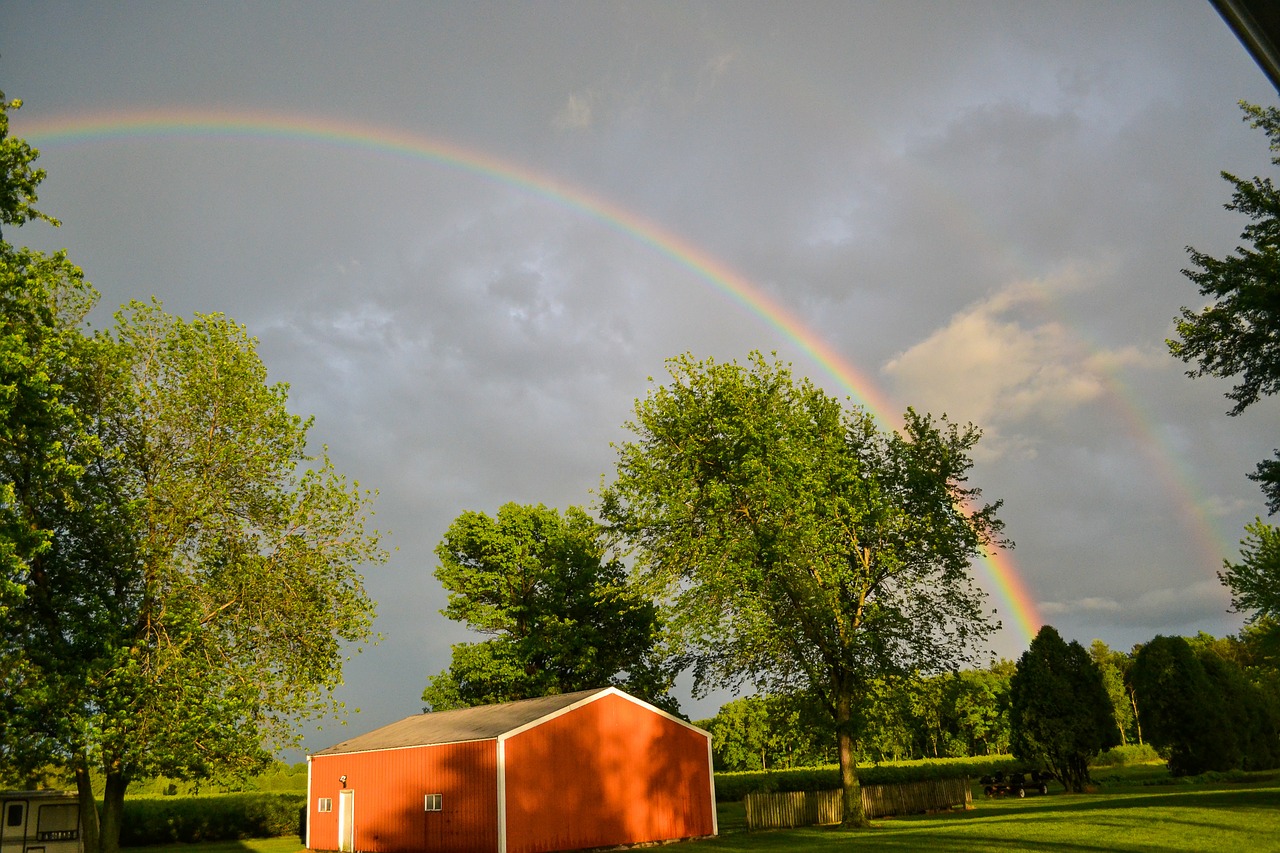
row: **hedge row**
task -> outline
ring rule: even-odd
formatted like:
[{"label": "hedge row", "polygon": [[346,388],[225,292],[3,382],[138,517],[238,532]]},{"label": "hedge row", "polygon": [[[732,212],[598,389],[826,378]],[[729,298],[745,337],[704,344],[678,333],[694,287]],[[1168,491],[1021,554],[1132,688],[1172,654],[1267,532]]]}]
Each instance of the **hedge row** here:
[{"label": "hedge row", "polygon": [[130,847],[179,842],[183,843],[274,837],[297,834],[300,810],[305,806],[305,794],[254,793],[193,797],[167,797],[160,799],[125,799],[121,846]]},{"label": "hedge row", "polygon": [[[1010,756],[941,759],[862,766],[857,769],[860,784],[872,785],[897,784],[967,776],[974,780],[1003,771],[1027,769]],[[840,787],[838,766],[726,773],[715,773],[716,799],[720,802],[740,801],[748,793],[763,793],[832,790]]]}]

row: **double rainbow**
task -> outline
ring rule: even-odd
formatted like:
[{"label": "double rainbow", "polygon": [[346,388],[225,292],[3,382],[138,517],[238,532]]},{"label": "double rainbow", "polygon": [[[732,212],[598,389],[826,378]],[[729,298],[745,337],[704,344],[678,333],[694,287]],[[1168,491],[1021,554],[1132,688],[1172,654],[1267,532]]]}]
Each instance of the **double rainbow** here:
[{"label": "double rainbow", "polygon": [[[465,148],[440,139],[408,133],[395,128],[335,119],[279,113],[203,110],[160,110],[148,111],[87,113],[27,120],[25,113],[12,116],[13,130],[37,145],[56,148],[65,145],[173,138],[219,138],[314,143],[399,156],[467,172],[520,189],[577,212],[647,246],[687,270],[782,333],[835,380],[850,396],[884,423],[896,423],[896,409],[876,385],[785,306],[728,265],[685,238],[621,206],[553,177],[475,149]],[[1021,639],[1029,642],[1042,623],[1036,604],[1008,552],[998,550],[984,554],[980,562],[999,599],[1004,599]]]}]

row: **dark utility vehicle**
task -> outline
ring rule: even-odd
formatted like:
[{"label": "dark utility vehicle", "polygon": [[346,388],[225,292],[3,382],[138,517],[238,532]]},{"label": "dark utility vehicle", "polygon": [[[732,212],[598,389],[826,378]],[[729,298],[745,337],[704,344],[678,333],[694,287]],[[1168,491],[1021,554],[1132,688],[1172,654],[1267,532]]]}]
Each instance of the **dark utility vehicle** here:
[{"label": "dark utility vehicle", "polygon": [[986,797],[1015,796],[1022,798],[1030,791],[1044,794],[1048,794],[1048,782],[1056,778],[1051,771],[1032,770],[1029,774],[1025,772],[997,773],[993,776],[983,776],[980,780]]}]

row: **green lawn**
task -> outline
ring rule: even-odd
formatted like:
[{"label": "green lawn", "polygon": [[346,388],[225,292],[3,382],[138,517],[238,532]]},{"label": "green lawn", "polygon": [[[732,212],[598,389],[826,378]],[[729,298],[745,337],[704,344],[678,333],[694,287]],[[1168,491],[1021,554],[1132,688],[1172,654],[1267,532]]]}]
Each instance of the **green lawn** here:
[{"label": "green lawn", "polygon": [[[874,830],[848,833],[832,827],[746,832],[742,803],[721,804],[719,811],[721,837],[661,849],[686,849],[693,853],[720,851],[921,851],[928,853],[1035,851],[1074,853],[1185,851],[1247,851],[1254,853],[1280,850],[1280,781],[1108,788],[1099,793],[1074,796],[1055,792],[1020,799],[985,799],[979,794],[971,811],[876,821]],[[139,853],[295,853],[302,849],[295,835],[281,838],[139,848]]]},{"label": "green lawn", "polygon": [[679,845],[692,851],[847,850],[954,852],[958,851],[1141,851],[1148,853],[1159,851],[1280,851],[1280,784],[1271,782],[1177,787],[1130,788],[1085,795],[1050,794],[1022,799],[975,799],[972,811],[876,821],[874,830],[848,833],[832,827],[746,832],[741,804],[725,804],[720,809],[721,837]]}]

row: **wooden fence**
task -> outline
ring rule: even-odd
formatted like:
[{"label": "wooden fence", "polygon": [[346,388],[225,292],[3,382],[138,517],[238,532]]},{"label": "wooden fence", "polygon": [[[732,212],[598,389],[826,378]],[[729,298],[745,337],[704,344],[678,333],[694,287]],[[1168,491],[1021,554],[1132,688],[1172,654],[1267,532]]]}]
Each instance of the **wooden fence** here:
[{"label": "wooden fence", "polygon": [[[971,786],[967,777],[888,785],[865,785],[861,787],[863,807],[868,818],[920,813],[956,807],[972,808]],[[812,792],[789,792],[766,794],[747,794],[744,799],[748,829],[781,828],[839,823],[843,815],[842,790]]]}]

